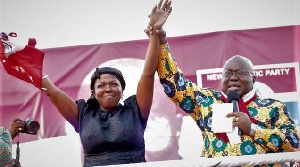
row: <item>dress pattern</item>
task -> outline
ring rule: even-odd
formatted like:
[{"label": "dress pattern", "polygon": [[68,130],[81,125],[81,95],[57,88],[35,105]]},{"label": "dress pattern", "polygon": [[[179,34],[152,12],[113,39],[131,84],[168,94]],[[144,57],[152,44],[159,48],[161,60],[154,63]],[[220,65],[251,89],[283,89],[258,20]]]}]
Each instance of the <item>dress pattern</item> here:
[{"label": "dress pattern", "polygon": [[11,136],[9,130],[5,128],[0,126],[0,167],[4,167],[6,165],[11,163],[12,153],[12,141]]}]

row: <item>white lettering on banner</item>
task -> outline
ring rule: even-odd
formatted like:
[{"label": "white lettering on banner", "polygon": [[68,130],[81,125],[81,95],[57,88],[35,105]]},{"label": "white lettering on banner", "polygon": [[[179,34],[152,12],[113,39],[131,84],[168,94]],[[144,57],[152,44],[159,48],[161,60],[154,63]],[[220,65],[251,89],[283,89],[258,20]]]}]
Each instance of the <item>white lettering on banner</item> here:
[{"label": "white lettering on banner", "polygon": [[290,68],[282,68],[278,69],[268,69],[265,71],[265,75],[268,76],[273,76],[284,75],[288,75],[289,73]]},{"label": "white lettering on banner", "polygon": [[214,80],[221,80],[222,78],[222,74],[208,74],[207,77],[208,82],[209,81]]},{"label": "white lettering on banner", "polygon": [[[278,76],[289,75],[290,68],[276,68],[274,69],[260,69],[254,70],[254,74],[256,77],[271,76]],[[213,73],[211,74],[207,74],[206,77],[207,81],[217,81],[222,79],[222,73]]]},{"label": "white lettering on banner", "polygon": [[260,77],[264,76],[263,75],[263,70],[256,70],[255,72],[254,70],[254,75]]}]

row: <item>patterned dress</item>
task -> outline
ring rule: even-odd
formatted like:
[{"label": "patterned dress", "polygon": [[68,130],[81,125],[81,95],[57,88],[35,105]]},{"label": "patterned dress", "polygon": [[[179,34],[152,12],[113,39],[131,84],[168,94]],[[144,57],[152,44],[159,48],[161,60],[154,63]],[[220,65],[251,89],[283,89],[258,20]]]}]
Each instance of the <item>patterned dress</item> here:
[{"label": "patterned dress", "polygon": [[[157,69],[160,80],[166,94],[169,98],[185,112],[189,114],[195,121],[202,132],[204,144],[201,156],[210,158],[224,156],[235,156],[260,154],[299,150],[299,134],[295,129],[294,122],[289,115],[288,109],[282,102],[272,99],[268,99],[257,96],[253,90],[243,97],[244,103],[245,103],[251,117],[255,120],[258,127],[254,137],[244,134],[241,137],[241,143],[236,144],[232,144],[217,137],[217,136],[211,129],[212,113],[213,115],[212,104],[217,103],[225,103],[222,99],[222,92],[212,89],[205,89],[197,86],[183,76],[182,72],[178,67],[173,56],[171,55],[168,44],[164,44],[160,46],[159,62]],[[275,166],[280,166],[280,164],[275,164]]]},{"label": "patterned dress", "polygon": [[5,128],[0,126],[0,167],[6,167],[4,166],[11,163],[12,153],[12,141],[11,136],[9,130]]}]

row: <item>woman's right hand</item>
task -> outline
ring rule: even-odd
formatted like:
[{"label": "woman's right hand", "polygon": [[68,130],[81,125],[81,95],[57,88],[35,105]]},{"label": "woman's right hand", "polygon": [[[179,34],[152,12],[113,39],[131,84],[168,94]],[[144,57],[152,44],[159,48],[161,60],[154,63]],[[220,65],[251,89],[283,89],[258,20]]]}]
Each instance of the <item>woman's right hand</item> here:
[{"label": "woman's right hand", "polygon": [[165,1],[162,5],[163,0],[160,0],[159,4],[153,7],[151,14],[148,17],[150,18],[149,27],[152,27],[153,30],[160,30],[170,14],[171,14],[172,11],[171,2],[170,0],[165,0]]}]

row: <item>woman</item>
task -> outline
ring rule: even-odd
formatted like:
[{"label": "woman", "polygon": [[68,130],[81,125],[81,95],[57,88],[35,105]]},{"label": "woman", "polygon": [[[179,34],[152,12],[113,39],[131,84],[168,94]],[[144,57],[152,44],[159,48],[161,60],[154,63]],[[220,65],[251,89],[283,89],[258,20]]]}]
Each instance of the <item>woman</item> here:
[{"label": "woman", "polygon": [[[152,103],[154,84],[154,76],[156,68],[148,64],[158,57],[158,44],[159,42],[158,35],[153,33],[150,37],[148,48],[145,59],[145,65],[138,84],[136,94],[124,100],[124,104],[120,104],[126,84],[121,71],[115,68],[109,67],[96,68],[91,78],[91,96],[87,101],[80,99],[74,102],[69,96],[54,85],[45,74],[42,82],[42,89],[56,107],[63,117],[74,126],[75,130],[79,133],[84,152],[84,166],[108,165],[145,162],[145,150],[144,133]],[[163,4],[162,0],[153,8],[150,16],[150,24],[153,30],[160,29],[163,25],[171,12],[171,1],[166,0]]]}]

